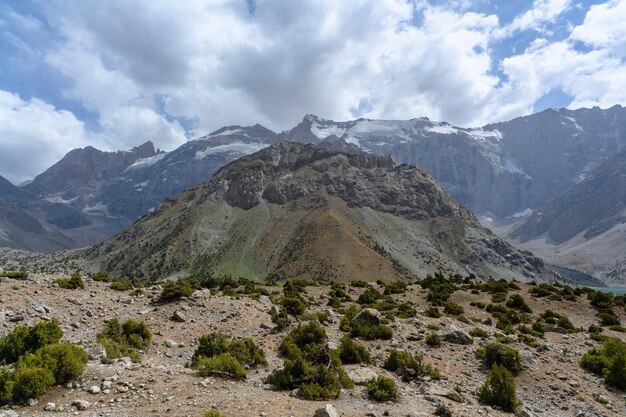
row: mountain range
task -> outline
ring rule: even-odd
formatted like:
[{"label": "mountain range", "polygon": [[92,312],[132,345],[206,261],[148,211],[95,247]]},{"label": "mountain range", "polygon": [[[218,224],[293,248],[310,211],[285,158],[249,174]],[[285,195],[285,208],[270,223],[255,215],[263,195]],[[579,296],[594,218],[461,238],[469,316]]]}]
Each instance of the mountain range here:
[{"label": "mountain range", "polygon": [[266,277],[297,277],[349,281],[356,278],[370,280],[424,276],[438,271],[525,280],[549,280],[555,277],[538,258],[518,251],[480,225],[473,213],[449,197],[425,171],[413,165],[397,164],[389,157],[346,153],[308,144],[281,141],[251,155],[240,158],[221,169],[207,182],[165,200],[157,209],[114,237],[77,255],[99,270],[104,269],[114,274],[140,278],[191,275],[229,275],[253,278]]},{"label": "mountain range", "polygon": [[[227,126],[198,139],[190,141],[170,152],[161,152],[148,142],[129,151],[103,152],[90,147],[73,151],[25,186],[9,192],[0,189],[0,197],[38,222],[46,233],[54,236],[44,248],[6,238],[1,244],[25,249],[50,250],[84,246],[100,242],[129,226],[139,218],[155,209],[163,200],[184,190],[202,184],[227,163],[280,141],[310,143],[350,153],[363,152],[370,155],[390,156],[399,163],[414,164],[423,168],[455,199],[476,213],[495,222],[513,223],[539,210],[571,188],[583,184],[604,163],[626,148],[626,108],[615,106],[608,109],[548,110],[535,114],[477,128],[464,128],[423,118],[399,121],[360,119],[340,123],[308,114],[294,129],[278,133],[260,126]],[[524,228],[512,235],[503,234],[516,243],[530,238]],[[551,240],[542,253],[558,250]]]}]

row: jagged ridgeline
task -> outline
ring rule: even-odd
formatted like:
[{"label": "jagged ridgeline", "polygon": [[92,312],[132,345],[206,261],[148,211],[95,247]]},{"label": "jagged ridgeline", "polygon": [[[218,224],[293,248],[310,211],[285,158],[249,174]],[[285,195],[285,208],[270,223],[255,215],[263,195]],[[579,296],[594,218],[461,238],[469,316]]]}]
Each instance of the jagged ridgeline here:
[{"label": "jagged ridgeline", "polygon": [[277,142],[269,147],[233,162],[221,169],[207,182],[164,201],[156,210],[113,238],[83,252],[94,268],[101,268],[120,275],[154,279],[180,273],[201,276],[220,274],[257,278],[279,278],[296,277],[338,280],[387,280],[410,277],[421,277],[437,271],[465,273],[511,279],[532,280],[548,279],[553,277],[538,258],[517,251],[480,225],[473,214],[450,197],[421,169],[412,165],[398,165],[389,157],[354,154],[294,142]]}]

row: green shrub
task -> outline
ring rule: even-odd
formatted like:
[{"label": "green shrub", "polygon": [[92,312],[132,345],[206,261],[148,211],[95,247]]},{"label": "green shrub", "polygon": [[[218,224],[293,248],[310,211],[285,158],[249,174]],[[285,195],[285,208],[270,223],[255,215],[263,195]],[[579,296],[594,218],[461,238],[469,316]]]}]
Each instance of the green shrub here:
[{"label": "green shrub", "polygon": [[486,306],[485,305],[483,302],[472,301],[471,303],[470,301],[470,306],[476,307],[480,309],[485,309]]},{"label": "green shrub", "polygon": [[205,377],[214,375],[227,376],[235,378],[245,378],[246,374],[246,371],[242,363],[229,353],[222,353],[213,357],[200,356],[196,361],[194,367],[201,376]]},{"label": "green shrub", "polygon": [[618,317],[611,311],[603,311],[605,312],[600,312],[599,315],[601,321],[601,325],[604,326],[620,325],[620,321]]},{"label": "green shrub", "polygon": [[107,271],[106,270],[102,270],[98,272],[91,275],[90,278],[95,281],[100,282],[109,282],[110,279]]},{"label": "green shrub", "polygon": [[132,283],[128,281],[113,281],[109,286],[110,289],[118,291],[124,291],[133,289],[134,287]]},{"label": "green shrub", "polygon": [[341,340],[340,344],[338,348],[338,354],[343,364],[371,363],[371,357],[366,347],[360,343],[353,341],[349,336],[344,336]]},{"label": "green shrub", "polygon": [[476,356],[483,360],[484,364],[489,367],[491,367],[495,364],[503,366],[514,375],[517,375],[521,370],[522,366],[518,351],[511,347],[500,344],[494,344],[485,345],[483,348],[476,350]]},{"label": "green shrub", "polygon": [[60,278],[53,281],[53,283],[58,284],[60,288],[69,289],[84,289],[85,285],[83,280],[79,273],[73,273],[70,278]]},{"label": "green shrub", "polygon": [[440,318],[441,316],[441,314],[438,308],[433,306],[426,309],[424,313],[425,316],[433,318]]},{"label": "green shrub", "polygon": [[463,307],[457,304],[451,302],[447,302],[444,306],[444,313],[449,315],[456,316],[457,316],[464,313],[464,311]]},{"label": "green shrub", "polygon": [[369,287],[358,297],[357,302],[360,304],[364,304],[366,305],[373,304],[378,300],[383,298],[383,294],[379,293],[375,288]]},{"label": "green shrub", "polygon": [[231,341],[226,335],[219,333],[209,333],[200,337],[199,342],[199,346],[195,351],[192,357],[192,366],[195,367],[196,363],[203,357],[213,357],[225,353],[229,353],[243,365],[253,367],[260,365],[266,365],[267,363],[264,353],[254,342],[252,339],[246,338]]},{"label": "green shrub", "polygon": [[556,313],[550,310],[546,310],[545,312],[540,315],[540,318],[544,320],[544,322],[549,324],[554,325],[561,327],[565,329],[569,332],[576,332],[577,330],[566,316]]},{"label": "green shrub", "polygon": [[285,359],[283,368],[274,371],[268,378],[268,382],[280,388],[287,389],[300,388],[305,399],[316,399],[333,398],[338,396],[342,387],[352,387],[353,383],[347,376],[337,353],[328,349],[327,344],[328,340],[325,330],[319,323],[313,321],[304,325],[300,325],[286,336],[279,347],[279,351]]},{"label": "green shrub", "polygon": [[441,403],[439,403],[436,408],[434,414],[439,417],[451,417],[453,416],[452,412],[445,404]]},{"label": "green shrub", "polygon": [[359,288],[364,288],[369,286],[369,283],[365,281],[361,280],[353,280],[350,282],[350,286],[353,287]]},{"label": "green shrub", "polygon": [[506,304],[506,306],[513,309],[528,313],[532,313],[532,310],[528,305],[521,295],[517,294],[512,294]]},{"label": "green shrub", "polygon": [[53,371],[43,367],[38,368],[32,367],[24,367],[16,369],[12,382],[12,400],[16,402],[23,403],[30,399],[36,399],[42,396],[50,388],[55,384]]},{"label": "green shrub", "polygon": [[399,374],[403,379],[407,381],[426,376],[436,379],[440,378],[439,370],[423,362],[423,355],[413,355],[406,350],[400,351],[394,348],[384,362],[384,368],[392,372]]},{"label": "green shrub", "polygon": [[431,347],[440,347],[442,343],[439,335],[435,333],[431,333],[425,337],[425,343]]},{"label": "green shrub", "polygon": [[108,359],[118,358],[122,356],[129,356],[133,361],[138,362],[140,357],[137,350],[144,349],[151,343],[152,335],[145,322],[138,322],[131,319],[121,324],[116,317],[106,322],[103,331],[97,334],[97,340],[104,346]]},{"label": "green shrub", "polygon": [[204,415],[204,417],[226,417],[218,411],[214,409],[207,411]]},{"label": "green shrub", "polygon": [[519,403],[516,397],[515,381],[511,373],[503,366],[495,364],[488,375],[486,380],[479,393],[479,400],[485,404],[501,407],[504,411],[511,412],[517,407]]},{"label": "green shrub", "polygon": [[26,271],[5,271],[1,273],[0,272],[0,277],[4,277],[14,279],[24,279],[28,278],[29,273]]},{"label": "green shrub", "polygon": [[24,368],[35,368],[39,367],[48,369],[53,373],[55,384],[64,384],[72,381],[82,374],[88,361],[88,358],[84,350],[73,344],[69,343],[58,343],[45,346],[33,353],[27,354],[21,358],[16,367],[17,369]]},{"label": "green shrub", "polygon": [[491,302],[494,303],[500,303],[505,301],[506,299],[506,293],[493,293],[492,296]]},{"label": "green shrub", "polygon": [[407,288],[407,283],[402,281],[394,281],[396,282],[385,284],[384,285],[384,290],[383,295],[400,294],[405,293]]},{"label": "green shrub", "polygon": [[288,314],[295,316],[301,315],[306,311],[309,306],[307,302],[301,297],[284,297],[281,301],[282,306]]},{"label": "green shrub", "polygon": [[47,345],[51,344],[58,343],[63,335],[63,332],[56,318],[52,318],[49,322],[40,322],[31,327],[25,326],[18,326],[12,330],[9,334],[0,339],[0,356],[6,363],[14,363],[23,355],[27,353],[31,353]]},{"label": "green shrub", "polygon": [[81,375],[88,359],[83,350],[69,343],[47,344],[33,353],[27,353],[20,357],[15,367],[11,370],[0,369],[0,405],[12,402],[23,403],[30,399],[37,399],[55,384],[64,384],[73,380]]},{"label": "green shrub", "polygon": [[608,337],[603,341],[603,346],[599,349],[593,348],[583,355],[581,362],[581,366],[585,369],[603,378],[607,384],[624,391],[626,388],[626,343],[618,339]]},{"label": "green shrub", "polygon": [[387,326],[383,325],[352,325],[350,332],[352,337],[360,337],[367,340],[372,340],[376,339],[385,340],[389,340],[393,337],[393,333],[392,329]]},{"label": "green shrub", "polygon": [[398,392],[394,379],[384,376],[379,376],[372,379],[367,383],[368,394],[370,398],[376,401],[389,401],[394,400],[398,397]]},{"label": "green shrub", "polygon": [[485,338],[486,338],[489,336],[488,332],[482,329],[478,328],[474,328],[469,332],[472,337]]},{"label": "green shrub", "polygon": [[160,295],[160,300],[166,302],[167,302],[179,299],[183,297],[190,297],[196,289],[192,285],[192,283],[188,280],[180,280],[178,281],[166,281],[162,283],[162,287]]}]

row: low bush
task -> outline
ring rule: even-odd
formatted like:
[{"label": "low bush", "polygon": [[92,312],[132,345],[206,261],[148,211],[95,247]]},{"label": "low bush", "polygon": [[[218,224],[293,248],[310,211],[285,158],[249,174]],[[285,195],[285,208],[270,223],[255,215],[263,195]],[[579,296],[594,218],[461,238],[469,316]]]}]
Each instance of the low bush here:
[{"label": "low bush", "polygon": [[406,382],[420,377],[428,376],[433,379],[440,379],[440,374],[439,370],[423,362],[423,355],[413,355],[406,350],[402,351],[393,348],[384,362],[384,368],[401,376]]},{"label": "low bush", "polygon": [[116,317],[106,322],[103,331],[97,334],[97,341],[102,344],[106,350],[107,358],[112,359],[124,356],[128,356],[135,362],[140,362],[141,358],[138,351],[147,347],[151,343],[152,335],[145,322],[140,322],[130,319],[121,324]]},{"label": "low bush", "polygon": [[353,341],[349,336],[344,336],[341,340],[340,344],[338,348],[338,354],[343,364],[348,364],[371,363],[371,357],[366,347],[360,343]]},{"label": "low bush", "polygon": [[99,270],[101,271],[95,273],[90,276],[91,279],[98,282],[109,282],[110,280],[108,273],[106,270]]},{"label": "low bush", "polygon": [[0,277],[4,277],[14,279],[27,279],[29,274],[27,271],[5,271],[0,273]]},{"label": "low bush", "polygon": [[261,365],[266,365],[267,363],[264,353],[256,344],[253,340],[248,338],[231,340],[225,334],[219,333],[209,333],[200,337],[199,344],[192,357],[191,366],[195,368],[202,358],[209,358],[216,357],[225,353],[229,353],[235,359],[243,366],[254,367]]},{"label": "low bush", "polygon": [[337,397],[343,387],[348,388],[353,386],[353,382],[348,378],[343,368],[342,363],[337,353],[327,348],[328,338],[324,329],[318,322],[313,321],[295,328],[284,338],[278,350],[285,359],[283,368],[274,371],[268,378],[268,382],[280,388],[291,389],[300,388],[304,398],[312,400],[331,398]]},{"label": "low bush", "polygon": [[566,316],[556,313],[550,310],[546,310],[545,312],[540,315],[540,317],[545,323],[558,326],[563,328],[570,332],[576,332],[577,330]]},{"label": "low bush", "polygon": [[70,278],[60,278],[52,281],[60,287],[66,289],[84,289],[85,285],[83,280],[79,273],[73,273]]},{"label": "low bush", "polygon": [[204,377],[216,375],[221,376],[226,376],[244,379],[246,376],[246,371],[242,363],[229,353],[222,353],[215,356],[208,357],[204,356],[200,356],[196,360],[194,367],[200,375]]},{"label": "low bush", "polygon": [[479,397],[480,402],[490,405],[501,407],[504,411],[511,412],[520,404],[516,397],[516,390],[514,378],[510,372],[503,366],[495,364],[488,375],[486,381],[480,390]]},{"label": "low bush", "polygon": [[463,307],[457,304],[450,302],[448,302],[444,304],[444,313],[449,315],[456,316],[457,316],[464,313],[464,311]]},{"label": "low bush", "polygon": [[478,328],[474,328],[469,332],[472,337],[485,338],[487,338],[489,335],[490,334],[486,331],[482,329]]},{"label": "low bush", "polygon": [[166,281],[161,284],[160,300],[164,302],[168,302],[173,301],[179,299],[183,297],[190,297],[196,289],[189,280],[180,280],[176,281]]},{"label": "low bush", "polygon": [[425,341],[428,346],[433,347],[440,347],[442,343],[441,339],[439,335],[435,333],[431,333],[425,337]]},{"label": "low bush", "polygon": [[581,362],[581,366],[585,369],[599,376],[604,378],[605,383],[623,391],[626,390],[626,343],[618,339],[607,337],[604,341],[601,348],[593,348],[583,355]]},{"label": "low bush", "polygon": [[352,325],[350,331],[351,337],[360,337],[367,340],[372,340],[376,339],[385,340],[390,340],[393,336],[393,332],[391,328],[385,325]]},{"label": "low bush", "polygon": [[426,309],[424,313],[425,316],[433,318],[440,318],[441,316],[441,314],[438,308],[433,306]]},{"label": "low bush", "polygon": [[0,406],[9,402],[24,403],[28,400],[40,398],[50,387],[72,381],[82,374],[88,359],[84,351],[76,346],[68,343],[47,344],[33,353],[27,353],[20,357],[18,362],[12,370],[0,369]]},{"label": "low bush", "polygon": [[486,345],[476,351],[476,356],[482,360],[486,366],[491,367],[495,364],[503,366],[514,375],[517,375],[521,370],[522,366],[518,351],[511,347],[494,343]]},{"label": "low bush", "polygon": [[204,417],[226,417],[218,411],[214,409],[207,411],[204,415]]},{"label": "low bush", "polygon": [[302,315],[309,307],[308,303],[301,297],[299,296],[297,297],[286,297],[282,298],[281,303],[282,307],[284,308],[287,313],[293,316],[297,316]]},{"label": "low bush", "polygon": [[50,344],[58,343],[63,335],[63,332],[56,318],[52,318],[49,322],[40,322],[31,327],[25,326],[18,326],[5,336],[0,339],[0,360],[9,363],[14,363],[23,355],[34,352],[43,347]]},{"label": "low bush", "polygon": [[436,408],[434,414],[439,417],[451,417],[453,416],[452,412],[445,404],[441,403],[439,403]]},{"label": "low bush", "polygon": [[506,306],[513,309],[528,313],[532,313],[532,310],[528,305],[521,295],[517,294],[512,294],[506,304]]},{"label": "low bush", "polygon": [[384,376],[379,376],[372,379],[367,383],[368,394],[371,399],[381,402],[394,400],[398,397],[398,392],[394,379]]},{"label": "low bush", "polygon": [[117,291],[123,291],[130,290],[134,288],[134,285],[129,281],[113,281],[109,286],[110,289]]}]

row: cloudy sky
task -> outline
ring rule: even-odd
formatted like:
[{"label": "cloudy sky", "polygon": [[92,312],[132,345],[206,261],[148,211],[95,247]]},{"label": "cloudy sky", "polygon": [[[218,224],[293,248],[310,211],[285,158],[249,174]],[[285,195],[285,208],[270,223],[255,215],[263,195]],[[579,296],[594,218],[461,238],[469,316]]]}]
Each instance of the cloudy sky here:
[{"label": "cloudy sky", "polygon": [[73,148],[91,145],[104,150],[128,149],[150,139],[165,151],[225,125],[260,123],[276,131],[292,128],[307,112],[338,121],[360,117],[404,119],[421,116],[465,126],[476,126],[538,111],[550,107],[606,107],[626,103],[626,0],[297,0],[4,0],[0,4],[0,174],[17,183],[35,176]]}]

